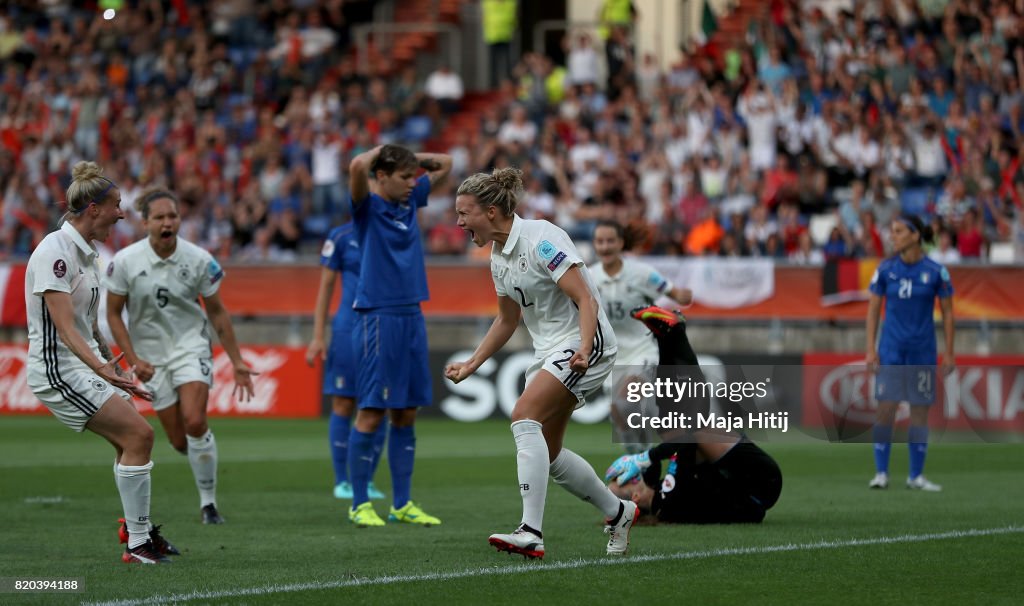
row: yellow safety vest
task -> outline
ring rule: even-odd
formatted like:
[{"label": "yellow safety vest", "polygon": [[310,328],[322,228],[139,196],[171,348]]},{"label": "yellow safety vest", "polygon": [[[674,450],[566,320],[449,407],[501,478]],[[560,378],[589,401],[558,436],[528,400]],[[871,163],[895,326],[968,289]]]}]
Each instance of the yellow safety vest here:
[{"label": "yellow safety vest", "polygon": [[599,36],[603,39],[607,39],[610,33],[610,25],[622,25],[629,26],[632,22],[632,5],[631,0],[606,0],[602,8],[600,21],[602,23],[598,30]]},{"label": "yellow safety vest", "polygon": [[482,9],[483,32],[485,43],[490,44],[510,42],[514,35],[517,24],[517,16],[518,0],[482,0]]},{"label": "yellow safety vest", "polygon": [[567,74],[567,70],[563,67],[557,65],[545,79],[545,89],[548,102],[552,104],[558,104],[564,99],[565,81]]}]

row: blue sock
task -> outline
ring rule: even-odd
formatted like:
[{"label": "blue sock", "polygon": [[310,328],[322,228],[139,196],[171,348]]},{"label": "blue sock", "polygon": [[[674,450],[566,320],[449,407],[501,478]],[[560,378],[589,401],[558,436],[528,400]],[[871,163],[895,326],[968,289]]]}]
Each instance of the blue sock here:
[{"label": "blue sock", "polygon": [[877,473],[888,473],[893,429],[893,425],[879,425],[877,424],[873,426],[874,454]]},{"label": "blue sock", "polygon": [[350,433],[348,462],[353,492],[352,509],[369,500],[367,492],[373,457],[373,433],[361,433],[354,425]]},{"label": "blue sock", "polygon": [[912,479],[917,477],[923,473],[927,449],[929,429],[925,426],[911,426],[908,431],[909,465],[909,477]]},{"label": "blue sock", "polygon": [[392,478],[393,494],[393,502],[396,509],[405,505],[410,499],[411,478],[414,464],[415,448],[415,435],[414,426],[402,427],[391,426],[390,437],[388,445],[389,463]]},{"label": "blue sock", "polygon": [[371,466],[370,474],[371,482],[382,458],[382,454],[388,431],[390,424],[386,416],[385,416],[373,438],[373,454],[374,460]]},{"label": "blue sock", "polygon": [[329,440],[335,478],[335,485],[348,481],[348,445],[350,430],[350,423],[351,417],[338,415],[332,412],[329,421]]}]

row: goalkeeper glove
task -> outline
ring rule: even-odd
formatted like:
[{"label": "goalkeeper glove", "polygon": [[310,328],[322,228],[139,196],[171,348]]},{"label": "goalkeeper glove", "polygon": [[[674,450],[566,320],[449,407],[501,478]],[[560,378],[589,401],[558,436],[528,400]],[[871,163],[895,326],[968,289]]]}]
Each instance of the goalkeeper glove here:
[{"label": "goalkeeper glove", "polygon": [[606,470],[604,478],[606,482],[616,479],[618,485],[623,485],[634,478],[638,478],[651,464],[648,452],[632,455],[624,455],[617,460]]}]

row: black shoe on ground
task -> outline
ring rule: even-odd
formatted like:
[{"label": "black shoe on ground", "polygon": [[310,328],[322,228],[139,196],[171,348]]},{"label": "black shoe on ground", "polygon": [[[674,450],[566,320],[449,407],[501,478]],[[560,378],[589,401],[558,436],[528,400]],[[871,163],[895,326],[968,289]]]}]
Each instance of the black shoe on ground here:
[{"label": "black shoe on ground", "polygon": [[201,511],[203,524],[223,524],[225,521],[218,512],[214,504],[210,503],[202,507]]},{"label": "black shoe on ground", "polygon": [[172,562],[168,557],[160,553],[154,546],[152,541],[146,541],[146,542],[132,549],[126,549],[122,556],[122,561],[126,563],[155,564],[168,564]]}]

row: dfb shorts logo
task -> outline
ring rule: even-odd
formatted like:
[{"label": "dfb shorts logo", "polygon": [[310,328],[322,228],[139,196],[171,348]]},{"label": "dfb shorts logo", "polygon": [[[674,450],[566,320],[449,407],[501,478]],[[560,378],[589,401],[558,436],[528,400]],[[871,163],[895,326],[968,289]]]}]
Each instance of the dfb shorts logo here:
[{"label": "dfb shorts logo", "polygon": [[67,266],[64,260],[58,258],[53,265],[53,271],[56,277],[62,278],[66,275],[67,271]]},{"label": "dfb shorts logo", "polygon": [[107,390],[109,386],[106,382],[98,378],[91,381],[91,385],[95,391],[103,392]]}]

